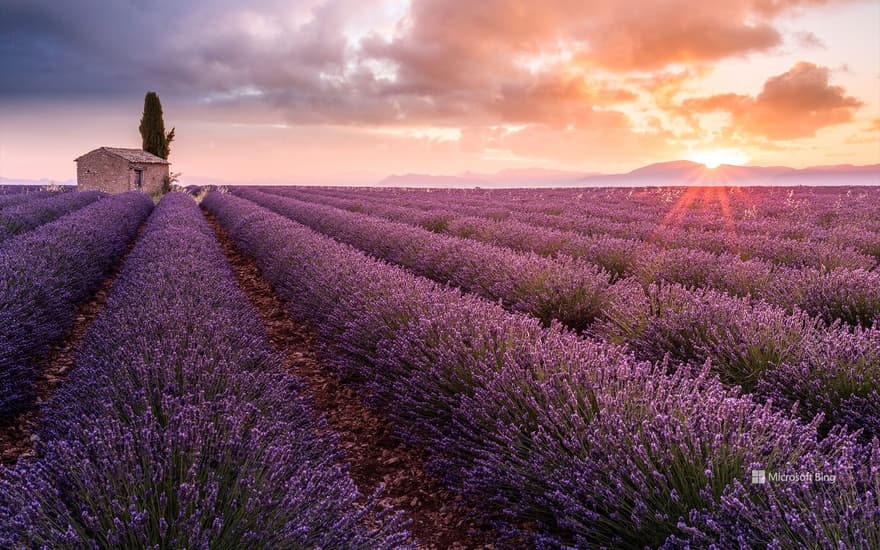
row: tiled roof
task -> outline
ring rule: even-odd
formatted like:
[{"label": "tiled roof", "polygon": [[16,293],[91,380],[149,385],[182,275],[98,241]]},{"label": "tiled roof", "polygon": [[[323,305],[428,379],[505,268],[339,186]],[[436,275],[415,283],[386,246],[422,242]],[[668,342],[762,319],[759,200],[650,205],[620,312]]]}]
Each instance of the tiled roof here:
[{"label": "tiled roof", "polygon": [[140,149],[115,148],[111,147],[100,147],[100,148],[89,152],[74,160],[78,161],[89,154],[102,150],[122,158],[130,162],[141,163],[170,164],[167,160]]}]

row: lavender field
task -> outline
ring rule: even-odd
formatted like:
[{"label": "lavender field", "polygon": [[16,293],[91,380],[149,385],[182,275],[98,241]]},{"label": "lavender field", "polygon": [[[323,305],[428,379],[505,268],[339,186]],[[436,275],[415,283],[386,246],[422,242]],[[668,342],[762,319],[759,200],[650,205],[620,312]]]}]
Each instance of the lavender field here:
[{"label": "lavender field", "polygon": [[167,194],[155,204],[146,194],[0,190],[0,548],[775,548],[854,549],[880,547],[880,187],[680,187],[532,189],[424,189],[238,186]]}]

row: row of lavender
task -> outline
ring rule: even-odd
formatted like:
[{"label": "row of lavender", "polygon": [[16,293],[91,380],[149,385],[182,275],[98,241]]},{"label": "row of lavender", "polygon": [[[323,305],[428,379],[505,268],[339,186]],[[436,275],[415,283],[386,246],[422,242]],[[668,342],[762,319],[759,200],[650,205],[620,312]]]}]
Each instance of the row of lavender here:
[{"label": "row of lavender", "polygon": [[25,194],[34,193],[45,191],[58,192],[62,192],[75,189],[75,186],[69,186],[50,182],[46,184],[42,185],[5,184],[0,184],[0,196]]},{"label": "row of lavender", "polygon": [[557,226],[563,223],[573,224],[590,233],[600,232],[631,239],[664,239],[674,246],[679,239],[692,240],[708,232],[714,240],[724,240],[725,234],[748,235],[768,235],[777,238],[814,241],[857,248],[868,254],[880,255],[880,221],[874,208],[880,189],[862,187],[843,189],[811,188],[677,188],[626,190],[614,189],[516,190],[465,191],[461,190],[433,190],[425,192],[415,190],[363,189],[360,193],[385,200],[408,200],[427,208],[443,203],[504,219],[516,214],[529,216],[530,221]]},{"label": "row of lavender", "polygon": [[127,260],[102,311],[85,338],[71,375],[46,408],[36,460],[21,461],[0,480],[0,547],[103,548],[394,548],[405,546],[406,535],[397,518],[376,512],[371,498],[361,498],[341,461],[334,438],[298,394],[298,381],[282,373],[279,359],[270,347],[259,318],[238,287],[220,246],[192,199],[173,193],[159,203]]},{"label": "row of lavender", "polygon": [[77,306],[90,298],[123,255],[136,230],[152,209],[152,202],[144,194],[126,193],[100,200],[74,213],[5,242],[0,248],[0,364],[0,417],[12,415],[31,405],[35,398],[33,385],[36,374],[35,365],[53,343],[63,336],[74,322]]},{"label": "row of lavender", "polygon": [[[766,220],[735,222],[725,204],[694,205],[687,197],[687,193],[700,193],[700,189],[689,189],[675,202],[663,205],[664,215],[658,216],[652,211],[642,212],[638,203],[619,193],[606,203],[598,204],[584,199],[579,195],[572,195],[547,203],[539,200],[508,202],[500,200],[469,201],[447,191],[440,191],[437,196],[421,197],[394,193],[403,204],[428,209],[440,207],[471,216],[519,222],[535,226],[578,232],[588,236],[609,236],[632,242],[635,246],[648,241],[653,247],[693,249],[734,254],[743,259],[759,258],[781,264],[833,267],[869,268],[880,258],[880,220],[869,218],[850,223],[852,213],[847,211],[834,216],[843,222],[832,230],[810,225],[793,230],[793,224],[787,219],[772,224]],[[693,212],[722,211],[722,228],[715,229],[699,221],[686,225],[686,218]],[[389,191],[363,191],[360,195],[388,201]],[[339,196],[339,191],[323,190]],[[867,196],[863,202],[873,203]]]},{"label": "row of lavender", "polygon": [[[880,221],[871,205],[877,198],[878,188],[855,187],[847,188],[814,188],[810,187],[788,188],[731,188],[667,189],[622,195],[618,193],[607,202],[618,206],[631,205],[631,209],[618,208],[617,219],[624,222],[646,220],[644,211],[653,212],[654,227],[669,215],[670,209],[675,209],[681,226],[688,229],[726,230],[732,228],[738,233],[761,233],[799,239],[833,240],[844,239],[856,229],[860,232],[880,232]],[[550,204],[568,205],[567,211],[576,209],[584,201],[573,201],[570,193],[561,192],[546,198]],[[528,197],[521,194],[510,198],[522,206],[528,206]],[[606,209],[606,215],[613,215]]]},{"label": "row of lavender", "polygon": [[[456,194],[443,193],[443,198],[398,194],[397,203],[429,210],[441,206],[465,215],[526,223],[530,225],[577,232],[590,236],[607,236],[664,248],[689,248],[717,253],[730,253],[745,259],[764,259],[775,263],[832,267],[839,266],[859,267],[880,255],[880,221],[866,213],[858,219],[855,213],[847,211],[819,216],[820,220],[833,219],[835,223],[794,221],[789,215],[779,219],[759,218],[757,203],[739,213],[741,221],[726,203],[690,201],[687,193],[701,193],[701,189],[690,189],[671,202],[643,211],[640,202],[620,193],[612,193],[609,199],[598,204],[595,197],[568,194],[549,200],[526,201],[524,196],[519,200],[508,202],[494,195],[482,201],[464,201]],[[360,196],[373,197],[386,201],[385,192],[362,190]],[[719,222],[707,221],[707,218],[720,217]],[[866,196],[862,202],[872,203],[871,196]]]},{"label": "row of lavender", "polygon": [[0,193],[0,209],[16,205],[25,203],[29,201],[53,196],[55,193],[42,190],[26,192],[11,192],[6,194]]},{"label": "row of lavender", "polygon": [[[667,216],[671,206],[687,203],[689,207],[682,224],[723,230],[730,221],[737,223],[737,229],[748,232],[750,227],[770,227],[782,222],[824,227],[833,218],[845,218],[838,221],[861,223],[879,230],[876,212],[870,205],[880,190],[876,187],[711,187],[584,188],[525,189],[426,189],[360,188],[387,197],[421,197],[476,206],[503,206],[535,212],[581,210],[619,222],[634,223],[649,221],[657,223]],[[630,209],[619,209],[621,204],[631,205]]]},{"label": "row of lavender", "polygon": [[[665,365],[636,361],[617,346],[587,341],[557,327],[543,328],[535,318],[509,313],[501,307],[385,264],[246,200],[212,192],[203,203],[229,231],[235,243],[255,260],[295,316],[312,322],[335,353],[340,368],[359,378],[405,439],[430,451],[434,467],[449,484],[479,499],[511,528],[530,523],[537,546],[709,546],[748,548],[759,545],[854,548],[880,545],[880,448],[876,440],[866,448],[836,429],[820,440],[815,423],[805,425],[722,386],[708,371],[683,368],[670,374]],[[749,485],[752,468],[794,476],[818,471],[836,476],[833,485],[823,481]]]},{"label": "row of lavender", "polygon": [[13,236],[33,229],[86,206],[105,196],[103,192],[93,191],[75,193],[62,193],[43,198],[31,200],[0,209],[0,243]]},{"label": "row of lavender", "polygon": [[632,277],[646,286],[652,283],[676,283],[689,287],[716,289],[737,296],[750,296],[791,310],[798,308],[831,322],[838,319],[853,325],[871,326],[880,311],[880,272],[841,268],[830,270],[809,267],[791,268],[757,260],[744,261],[735,255],[717,254],[691,249],[666,249],[609,238],[588,237],[577,233],[544,228],[513,221],[495,221],[477,217],[462,216],[447,210],[428,211],[355,198],[333,198],[311,192],[265,188],[272,193],[366,213],[421,227],[433,231],[551,257],[561,254],[588,261],[609,272],[612,278]]},{"label": "row of lavender", "polygon": [[235,193],[323,233],[427,277],[499,302],[509,309],[530,314],[547,325],[554,321],[612,342],[625,344],[640,358],[654,362],[669,358],[676,365],[702,366],[707,360],[725,383],[736,384],[787,410],[798,400],[801,414],[808,419],[824,413],[823,431],[838,422],[862,433],[867,441],[880,431],[880,329],[829,325],[799,310],[790,313],[762,302],[706,290],[689,290],[677,285],[647,286],[625,279],[612,284],[607,274],[588,264],[561,257],[553,259],[513,251],[470,240],[438,235],[417,227],[241,188]]}]

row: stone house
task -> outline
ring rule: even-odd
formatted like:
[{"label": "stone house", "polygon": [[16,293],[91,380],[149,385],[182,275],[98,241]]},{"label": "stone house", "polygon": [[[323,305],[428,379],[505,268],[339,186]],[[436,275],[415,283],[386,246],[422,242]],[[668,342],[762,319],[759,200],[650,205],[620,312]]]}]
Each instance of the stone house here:
[{"label": "stone house", "polygon": [[106,147],[100,147],[75,159],[77,166],[77,189],[81,191],[88,190],[96,190],[112,193],[118,193],[133,190],[139,190],[149,194],[161,191],[165,178],[170,177],[169,169],[170,165],[168,161],[143,150]]}]

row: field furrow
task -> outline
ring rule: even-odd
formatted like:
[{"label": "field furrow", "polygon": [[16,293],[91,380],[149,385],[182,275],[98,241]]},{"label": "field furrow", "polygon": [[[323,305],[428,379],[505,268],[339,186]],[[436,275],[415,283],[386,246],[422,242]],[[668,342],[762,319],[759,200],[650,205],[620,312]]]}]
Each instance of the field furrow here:
[{"label": "field furrow", "polygon": [[[880,459],[880,449],[862,446],[835,430],[820,440],[815,422],[807,425],[723,387],[707,370],[667,372],[666,366],[637,361],[616,346],[584,340],[557,327],[543,328],[536,319],[522,316],[376,260],[240,198],[214,193],[203,201],[243,252],[252,257],[297,318],[310,321],[336,356],[340,370],[360,378],[373,395],[372,402],[390,417],[404,439],[427,449],[446,483],[478,498],[509,523],[535,522],[535,540],[547,545],[646,546],[677,544],[732,546],[776,539],[784,545],[825,544],[844,536],[847,546],[880,542],[874,519],[877,508],[876,475],[869,465]],[[791,492],[785,487],[748,485],[749,470],[766,463],[769,470],[830,469],[840,474],[836,486],[804,485]],[[820,511],[811,521],[793,520]],[[800,503],[811,502],[808,513]]]},{"label": "field furrow", "polygon": [[39,407],[50,401],[54,393],[66,378],[69,372],[75,365],[76,355],[84,337],[103,308],[110,290],[115,282],[128,254],[135,244],[144,227],[142,223],[129,245],[127,251],[114,266],[113,271],[102,283],[100,287],[89,301],[80,306],[70,329],[62,339],[51,346],[48,351],[36,364],[34,386],[37,407],[25,410],[4,420],[0,425],[0,462],[13,466],[18,459],[34,456],[40,424],[42,420]]},{"label": "field furrow", "polygon": [[451,211],[435,210],[427,211],[356,199],[328,199],[306,192],[266,189],[284,196],[377,216],[421,227],[437,233],[446,234],[551,257],[562,254],[594,264],[609,273],[613,278],[632,277],[645,286],[650,284],[677,283],[686,287],[715,289],[736,296],[750,296],[788,309],[799,308],[812,315],[820,315],[828,322],[839,320],[854,325],[871,326],[880,310],[880,271],[842,268],[830,270],[807,267],[793,268],[753,259],[745,261],[736,256],[681,248],[671,250],[633,244],[616,238],[588,237],[571,232],[536,227],[518,222],[493,220],[458,215]]},{"label": "field furrow", "polygon": [[102,199],[70,215],[0,245],[0,417],[7,418],[31,406],[35,398],[34,382],[37,375],[37,365],[52,344],[62,338],[74,322],[78,306],[89,300],[124,254],[138,227],[152,209],[152,203],[144,194],[128,193]]},{"label": "field furrow", "polygon": [[[772,250],[782,245],[799,246],[795,241],[810,241],[857,249],[865,254],[880,258],[880,220],[872,206],[878,190],[871,188],[851,188],[845,192],[828,189],[792,188],[673,188],[633,189],[504,190],[472,191],[432,189],[427,191],[380,189],[362,189],[355,191],[356,196],[412,206],[425,210],[448,208],[465,215],[522,221],[531,225],[567,230],[574,228],[588,235],[609,235],[626,239],[662,242],[665,246],[678,247],[704,244],[714,251],[734,244],[747,254],[749,238],[760,237],[750,242],[754,246],[770,247],[760,253],[773,255]],[[351,197],[353,192],[330,188],[308,189],[337,199]],[[737,236],[747,237],[743,243],[737,243]]]},{"label": "field furrow", "polygon": [[36,458],[20,462],[0,480],[0,545],[6,547],[65,546],[118,547],[183,547],[406,548],[406,534],[397,515],[377,510],[374,496],[362,497],[349,476],[334,435],[300,395],[301,382],[281,370],[281,360],[268,343],[261,320],[242,294],[217,240],[195,203],[188,197],[172,193],[156,207],[94,324],[89,329],[70,375],[47,407]]},{"label": "field furrow", "polygon": [[326,418],[328,427],[338,438],[352,477],[362,494],[370,495],[381,489],[379,505],[403,512],[415,542],[420,549],[463,548],[486,549],[515,546],[515,542],[487,524],[483,514],[465,503],[461,496],[447,489],[433,476],[425,471],[423,454],[406,446],[394,436],[394,427],[385,416],[368,408],[360,395],[326,364],[328,360],[319,353],[317,335],[306,324],[293,322],[284,304],[261,274],[255,262],[240,252],[221,225],[209,214],[209,222],[234,270],[240,287],[259,314],[272,344],[284,358],[284,368],[303,382],[302,392],[318,413]]},{"label": "field furrow", "polygon": [[402,266],[418,274],[503,304],[506,308],[532,315],[547,325],[556,320],[572,329],[625,345],[641,359],[657,362],[667,359],[675,366],[699,367],[707,363],[723,382],[738,386],[786,410],[800,401],[800,414],[809,421],[818,414],[824,415],[823,432],[838,423],[862,432],[867,440],[880,432],[880,394],[876,388],[880,375],[880,329],[829,325],[801,311],[790,313],[762,302],[733,297],[709,290],[690,290],[677,285],[647,286],[625,278],[612,284],[607,274],[564,257],[550,259],[532,254],[524,254],[470,240],[439,235],[420,228],[324,206],[274,196],[250,190],[238,190],[239,195],[377,257]]}]

